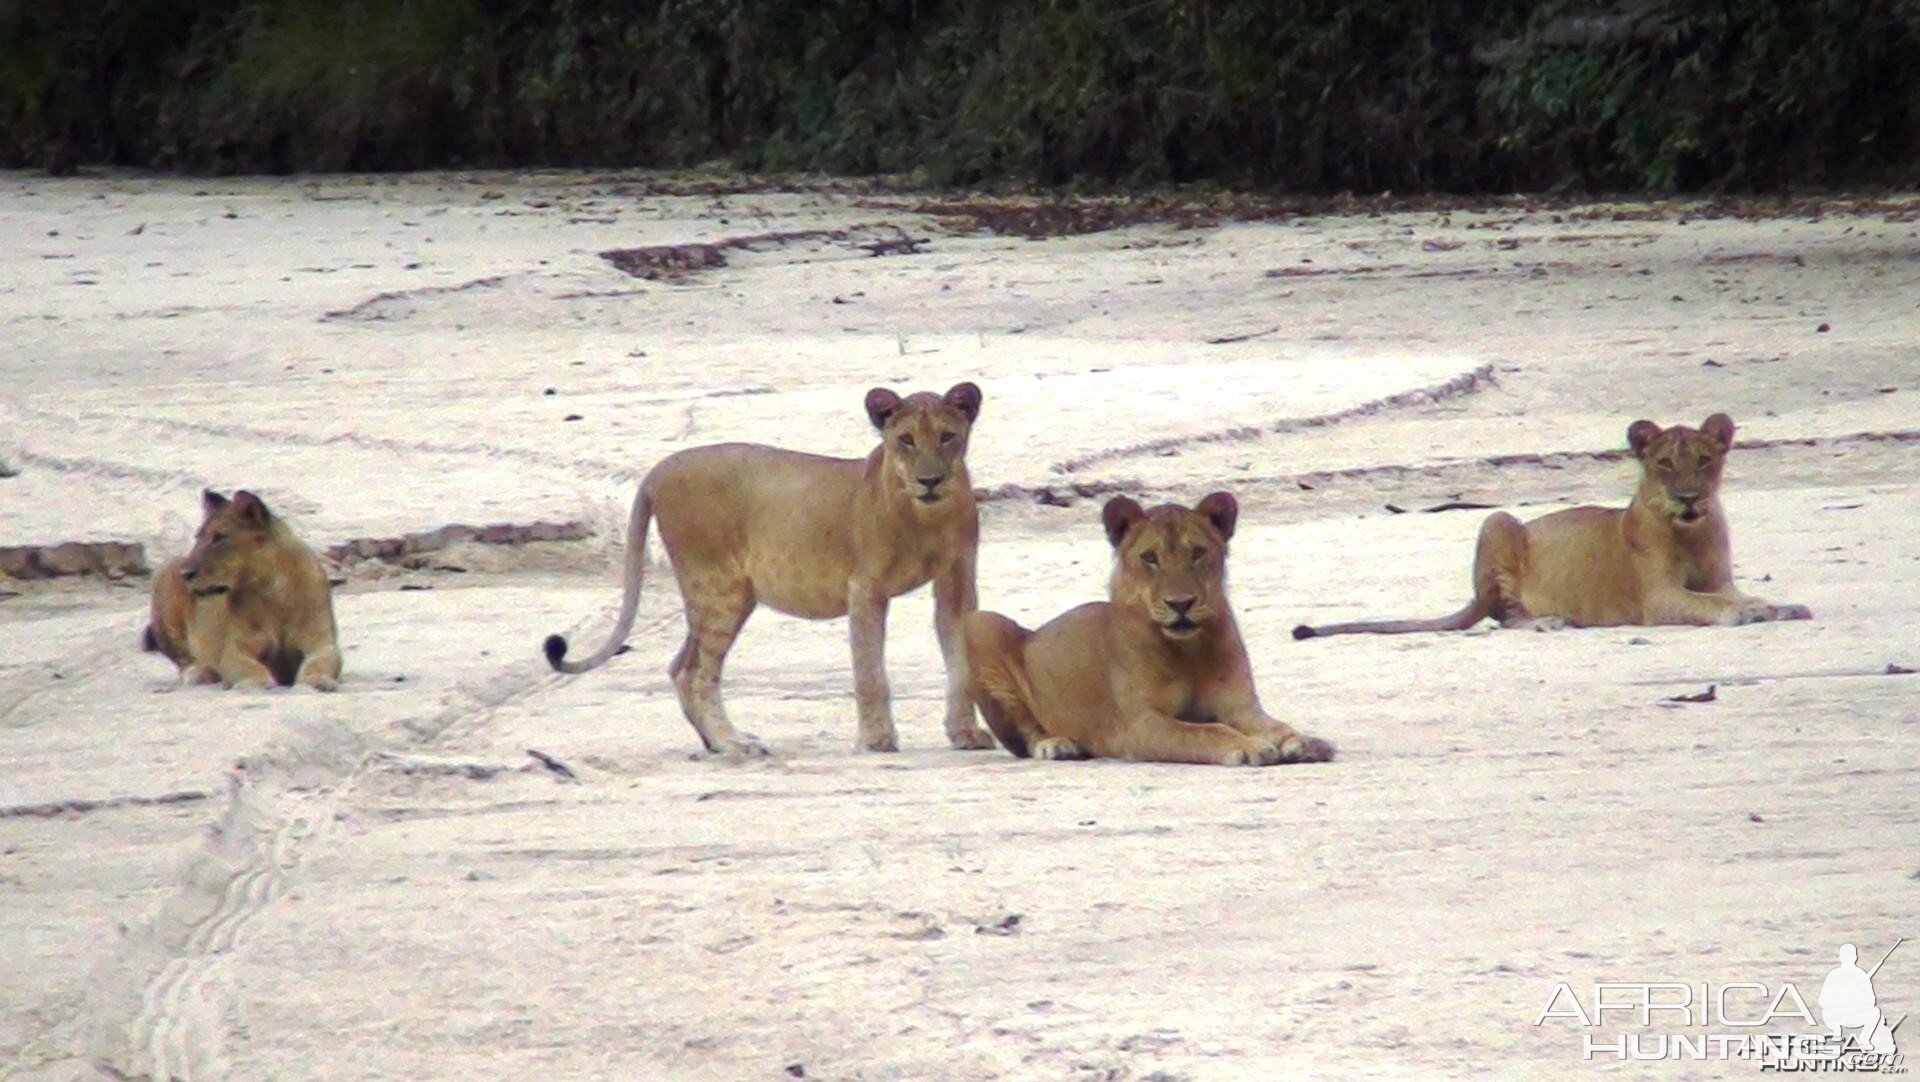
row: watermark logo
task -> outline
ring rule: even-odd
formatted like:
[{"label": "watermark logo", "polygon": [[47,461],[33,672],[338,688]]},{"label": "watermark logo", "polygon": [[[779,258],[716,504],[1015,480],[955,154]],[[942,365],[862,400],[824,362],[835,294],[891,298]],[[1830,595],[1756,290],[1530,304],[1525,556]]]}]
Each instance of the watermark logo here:
[{"label": "watermark logo", "polygon": [[1870,972],[1861,970],[1857,964],[1858,951],[1850,942],[1842,946],[1839,953],[1839,964],[1825,977],[1818,1001],[1823,1021],[1835,1039],[1841,1038],[1845,1030],[1856,1029],[1870,1051],[1883,1055],[1894,1055],[1898,1051],[1892,1029],[1879,1005],[1872,982],[1874,976],[1892,953],[1891,949]]},{"label": "watermark logo", "polygon": [[1594,984],[1584,997],[1567,982],[1557,984],[1534,1022],[1536,1027],[1558,1024],[1579,1029],[1581,1057],[1586,1060],[1753,1060],[1766,1072],[1907,1073],[1899,1031],[1907,1015],[1893,1013],[1875,986],[1875,978],[1905,939],[1896,940],[1870,969],[1862,969],[1855,944],[1842,944],[1813,1001],[1818,1018],[1797,984],[1736,981],[1720,984],[1707,981],[1604,982]]}]

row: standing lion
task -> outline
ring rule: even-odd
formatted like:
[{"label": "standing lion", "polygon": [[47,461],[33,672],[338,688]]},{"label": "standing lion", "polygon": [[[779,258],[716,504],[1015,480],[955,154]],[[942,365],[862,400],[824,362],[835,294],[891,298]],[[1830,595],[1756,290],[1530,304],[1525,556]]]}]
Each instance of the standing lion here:
[{"label": "standing lion", "polygon": [[932,581],[935,595],[935,624],[948,672],[946,730],[955,748],[991,748],[993,738],[974,723],[958,660],[958,619],[976,607],[975,567],[979,519],[964,454],[983,399],[977,386],[963,381],[942,395],[926,392],[902,396],[879,387],[866,394],[865,409],[882,440],[864,460],[831,458],[755,444],[719,444],[681,451],[658,462],[640,485],[631,514],[622,604],[615,629],[598,651],[577,663],[564,660],[569,646],[559,634],[545,640],[545,654],[555,671],[580,674],[620,653],[637,612],[649,520],[655,518],[685,604],[688,634],[668,667],[684,714],[708,750],[728,754],[766,754],[757,738],[735,731],[722,704],[719,681],[726,654],[756,606],[815,620],[849,616],[860,749],[893,752],[898,745],[883,657],[889,600]]}]

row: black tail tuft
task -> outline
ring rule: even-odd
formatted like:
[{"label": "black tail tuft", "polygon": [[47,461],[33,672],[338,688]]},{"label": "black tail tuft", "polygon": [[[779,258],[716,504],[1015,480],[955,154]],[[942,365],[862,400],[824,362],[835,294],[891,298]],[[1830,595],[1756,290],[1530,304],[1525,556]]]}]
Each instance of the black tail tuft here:
[{"label": "black tail tuft", "polygon": [[141,637],[141,649],[145,652],[158,652],[161,648],[154,628],[150,622],[143,630]]},{"label": "black tail tuft", "polygon": [[550,665],[555,671],[559,671],[568,649],[568,644],[564,637],[555,634],[547,637],[543,647],[545,655]]},{"label": "black tail tuft", "polygon": [[1295,627],[1292,632],[1292,636],[1296,641],[1316,637],[1317,633],[1315,629],[1308,625],[1303,624]]}]

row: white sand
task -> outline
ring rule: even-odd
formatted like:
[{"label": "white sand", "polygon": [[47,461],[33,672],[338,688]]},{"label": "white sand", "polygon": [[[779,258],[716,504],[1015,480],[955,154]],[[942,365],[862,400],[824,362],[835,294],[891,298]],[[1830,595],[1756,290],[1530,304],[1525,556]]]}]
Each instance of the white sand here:
[{"label": "white sand", "polygon": [[[156,560],[186,543],[200,485],[253,487],[317,544],[467,523],[587,519],[596,541],[458,553],[466,572],[357,573],[337,599],[348,676],[340,695],[170,689],[171,666],[135,650],[145,583],[1,584],[0,831],[0,1067],[16,1078],[775,1078],[1112,1080],[1564,1073],[1583,1069],[1577,1027],[1532,1024],[1558,981],[1819,982],[1837,944],[1920,936],[1920,678],[1866,674],[1920,663],[1920,242],[1913,209],[1762,222],[1490,210],[1123,231],[1043,241],[965,235],[840,194],[646,195],[648,177],[494,176],[268,181],[38,178],[0,175],[0,460],[0,544],[135,538]],[[730,657],[730,711],[777,754],[750,766],[699,759],[663,672],[679,633],[674,591],[655,573],[630,654],[583,678],[554,678],[536,652],[546,632],[603,635],[618,596],[612,560],[634,482],[668,450],[744,438],[853,456],[871,445],[858,402],[869,385],[939,389],[966,377],[986,389],[973,466],[982,487],[1128,483],[1182,501],[1227,486],[1243,501],[1232,582],[1268,708],[1341,746],[1334,765],[1263,770],[1030,762],[945,748],[928,598],[897,603],[888,655],[904,752],[855,755],[844,627],[760,614]],[[1458,497],[1538,513],[1575,500],[1625,501],[1633,468],[1582,454],[1619,447],[1633,418],[1691,423],[1724,408],[1741,424],[1727,492],[1742,588],[1814,608],[1813,622],[1720,630],[1634,629],[1290,641],[1295,622],[1447,612],[1464,600],[1477,512],[1391,515]],[[1033,625],[1105,588],[1098,497],[1047,507],[1020,496],[985,505],[981,600]],[[595,257],[598,250],[881,221],[932,238],[923,253],[877,258],[826,241],[749,254],[677,285],[630,279]],[[1908,950],[1876,982],[1889,1011],[1920,1009],[1920,955]],[[1647,1066],[1657,1078],[1747,1076],[1753,1064]],[[532,747],[572,766],[575,784],[531,764]],[[1661,704],[1716,683],[1715,703]],[[47,816],[22,806],[103,801]]]}]

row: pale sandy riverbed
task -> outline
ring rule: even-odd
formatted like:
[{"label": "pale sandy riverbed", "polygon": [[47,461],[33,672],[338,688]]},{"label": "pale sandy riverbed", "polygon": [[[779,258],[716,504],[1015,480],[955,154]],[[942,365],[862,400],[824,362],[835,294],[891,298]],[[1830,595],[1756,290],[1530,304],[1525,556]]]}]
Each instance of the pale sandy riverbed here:
[{"label": "pale sandy riverbed", "polygon": [[[582,519],[595,541],[460,553],[466,572],[357,573],[338,599],[348,677],[340,694],[174,691],[169,666],[135,650],[144,585],[7,586],[0,613],[0,920],[0,1067],[16,1078],[731,1078],[1112,1080],[1560,1074],[1580,1069],[1578,1028],[1533,1023],[1557,981],[1819,982],[1841,941],[1870,956],[1920,925],[1920,676],[1863,675],[1920,662],[1920,205],[1779,221],[1485,209],[1023,239],[963,234],[846,193],[647,195],[644,178],[562,175],[300,180],[48,179],[0,174],[0,460],[0,545],[123,538],[177,552],[192,527],[200,486],[253,487],[319,544],[469,523]],[[1097,498],[1044,506],[1024,494],[1083,483],[1187,500],[1224,486],[1242,497],[1233,586],[1268,708],[1341,745],[1336,764],[1264,771],[1027,761],[945,748],[928,599],[896,603],[888,652],[903,752],[855,755],[844,626],[757,615],[729,660],[728,707],[777,757],[747,766],[697,759],[663,671],[680,631],[672,590],[655,578],[630,654],[583,678],[555,679],[536,654],[547,631],[603,632],[617,599],[612,559],[635,480],[671,449],[737,437],[852,455],[871,445],[859,402],[869,385],[942,388],[963,377],[985,388],[973,475],[1012,494],[984,505],[981,601],[1033,624],[1105,588]],[[1289,640],[1295,622],[1448,611],[1464,600],[1477,512],[1390,514],[1459,498],[1537,513],[1574,501],[1624,501],[1632,467],[1604,457],[1636,417],[1693,424],[1718,409],[1740,422],[1727,493],[1742,588],[1814,608],[1815,621],[1774,626]],[[742,255],[680,283],[640,282],[605,264],[600,250],[881,222],[930,239],[921,252],[876,258],[828,239]],[[1904,948],[1876,981],[1890,1012],[1920,1009],[1920,954]],[[1664,1079],[1748,1074],[1755,1066],[1669,1063],[1630,1071]],[[530,763],[528,747],[572,765],[571,784]],[[1717,683],[1712,704],[1662,703]]]}]

